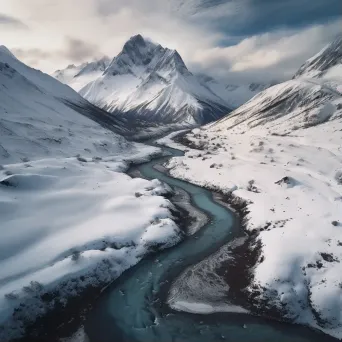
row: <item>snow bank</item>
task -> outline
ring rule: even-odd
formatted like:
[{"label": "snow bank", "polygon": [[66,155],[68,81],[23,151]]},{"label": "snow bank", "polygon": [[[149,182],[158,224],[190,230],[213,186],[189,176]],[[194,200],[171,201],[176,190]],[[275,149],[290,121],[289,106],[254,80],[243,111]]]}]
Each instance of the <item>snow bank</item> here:
[{"label": "snow bank", "polygon": [[342,105],[340,67],[340,57],[342,52],[341,37],[304,64],[292,80],[267,89],[222,119],[202,129],[196,129],[186,136],[191,146],[198,149],[185,150],[185,157],[172,158],[167,166],[172,175],[200,185],[221,189],[245,200],[248,212],[246,228],[262,248],[254,269],[250,286],[245,291],[251,296],[247,299],[253,303],[256,312],[260,309],[270,315],[277,314],[294,322],[312,326],[338,338],[342,338],[342,147]]},{"label": "snow bank", "polygon": [[180,301],[172,304],[171,307],[176,310],[199,314],[210,314],[218,312],[241,313],[248,313],[248,311],[243,309],[243,308],[237,306],[225,304],[223,305],[213,305],[206,303],[200,303],[186,302]]},{"label": "snow bank", "polygon": [[158,145],[164,146],[168,146],[176,148],[183,151],[187,149],[187,147],[181,144],[177,144],[173,139],[177,136],[189,130],[187,129],[183,129],[185,130],[181,130],[174,132],[173,132],[161,138],[156,141]]}]

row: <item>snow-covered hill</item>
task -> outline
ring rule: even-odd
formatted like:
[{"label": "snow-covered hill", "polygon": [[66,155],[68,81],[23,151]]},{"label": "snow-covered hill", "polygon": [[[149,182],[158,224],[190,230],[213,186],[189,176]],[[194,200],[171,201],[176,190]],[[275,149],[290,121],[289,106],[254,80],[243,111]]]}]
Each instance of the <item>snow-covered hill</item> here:
[{"label": "snow-covered hill", "polygon": [[[220,86],[211,87],[189,71],[177,51],[165,48],[146,39],[140,35],[136,35],[126,42],[122,50],[110,63],[107,68],[103,69],[106,63],[99,63],[98,67],[88,70],[89,65],[77,67],[72,66],[63,71],[58,71],[53,76],[77,90],[81,95],[92,103],[117,115],[124,114],[128,117],[149,122],[166,124],[175,123],[204,124],[219,118],[228,113],[232,107],[228,97],[229,92],[217,89]],[[80,85],[84,84],[86,80],[90,82],[80,89]]]},{"label": "snow-covered hill", "polygon": [[[159,152],[156,148],[130,142],[112,131],[118,128],[105,112],[93,106],[72,89],[40,71],[30,68],[15,58],[9,50],[1,45],[0,50],[0,341],[6,341],[25,335],[25,328],[39,316],[43,316],[56,308],[67,308],[70,297],[78,296],[91,287],[100,289],[115,279],[126,269],[137,263],[155,243],[160,248],[166,248],[179,241],[181,235],[170,211],[171,203],[160,195],[169,190],[157,180],[151,181],[131,178],[123,173],[131,161],[147,160],[149,156]],[[34,336],[26,336],[28,340],[35,340]]]},{"label": "snow-covered hill", "polygon": [[[168,167],[172,175],[197,184],[217,189],[244,200],[246,207],[246,237],[242,251],[239,274],[248,274],[247,287],[239,289],[239,295],[247,299],[245,303],[250,310],[314,327],[342,339],[342,135],[342,97],[337,88],[342,84],[335,70],[341,61],[342,41],[338,40],[304,65],[293,80],[272,87],[262,92],[226,117],[201,129],[197,129],[187,135],[187,139],[201,151],[190,148],[183,157],[173,158]],[[230,267],[227,260],[222,267]]]}]

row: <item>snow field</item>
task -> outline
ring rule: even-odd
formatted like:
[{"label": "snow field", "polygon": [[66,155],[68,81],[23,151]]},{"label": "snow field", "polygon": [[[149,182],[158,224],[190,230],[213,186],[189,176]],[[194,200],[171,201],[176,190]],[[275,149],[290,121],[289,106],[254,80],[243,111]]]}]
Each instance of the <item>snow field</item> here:
[{"label": "snow field", "polygon": [[[201,150],[187,148],[185,156],[172,158],[167,166],[172,176],[186,180],[201,186],[218,188],[227,193],[230,192],[248,202],[248,230],[257,232],[262,245],[262,253],[254,271],[254,280],[252,284],[263,290],[260,299],[264,297],[277,306],[285,308],[287,317],[298,323],[306,324],[319,328],[336,337],[342,337],[342,319],[341,315],[342,301],[342,183],[340,177],[342,168],[341,146],[341,132],[335,132],[334,126],[337,122],[330,122],[305,130],[299,130],[286,137],[267,135],[256,129],[241,135],[225,128],[223,122],[208,128],[192,130],[186,137]],[[180,144],[170,144],[176,148]]]}]

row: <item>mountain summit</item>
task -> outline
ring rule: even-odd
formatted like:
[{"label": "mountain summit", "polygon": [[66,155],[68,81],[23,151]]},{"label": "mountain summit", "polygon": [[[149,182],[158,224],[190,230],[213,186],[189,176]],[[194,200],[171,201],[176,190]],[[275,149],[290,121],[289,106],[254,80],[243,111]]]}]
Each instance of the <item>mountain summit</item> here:
[{"label": "mountain summit", "polygon": [[162,124],[176,123],[201,124],[215,120],[230,112],[232,107],[225,96],[221,96],[226,92],[220,92],[208,86],[201,78],[194,75],[188,70],[182,58],[176,50],[166,48],[145,38],[139,34],[130,38],[124,45],[122,50],[110,63],[97,61],[97,65],[86,64],[68,69],[58,71],[53,75],[62,82],[68,84],[76,90],[85,98],[94,104],[116,115],[124,115],[128,118],[139,121]]},{"label": "mountain summit", "polygon": [[[163,48],[161,45],[153,43],[153,42],[143,38],[140,34],[132,37],[125,43],[121,52],[112,61],[109,65],[105,73],[114,76],[118,75],[131,74],[138,76],[143,76],[142,73],[146,73],[156,72],[168,69],[171,72],[178,72],[185,75],[190,74],[181,57],[176,50],[171,50],[167,48]],[[136,69],[140,67],[140,71]]]}]

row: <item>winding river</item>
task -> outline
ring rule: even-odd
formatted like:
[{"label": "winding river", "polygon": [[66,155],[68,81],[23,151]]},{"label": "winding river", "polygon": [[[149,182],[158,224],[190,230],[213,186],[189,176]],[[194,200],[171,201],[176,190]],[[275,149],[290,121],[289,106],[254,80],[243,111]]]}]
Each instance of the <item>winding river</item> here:
[{"label": "winding river", "polygon": [[[173,187],[184,189],[191,196],[192,204],[209,215],[211,220],[194,235],[186,237],[183,242],[174,247],[148,257],[126,272],[110,286],[97,302],[84,327],[90,342],[132,342],[136,341],[151,342],[183,341],[192,342],[232,341],[236,342],[263,341],[290,342],[335,341],[327,336],[303,327],[294,325],[279,323],[245,314],[223,313],[218,313],[207,315],[199,315],[174,311],[165,304],[165,297],[171,282],[187,267],[198,262],[216,251],[219,247],[228,242],[237,234],[234,215],[226,208],[215,202],[210,191],[183,181],[175,179],[153,168],[157,164],[167,161],[171,157],[159,157],[147,163],[136,166],[142,176],[148,179],[157,178]],[[169,148],[163,148],[173,156],[179,156],[184,155],[181,151]]]}]

